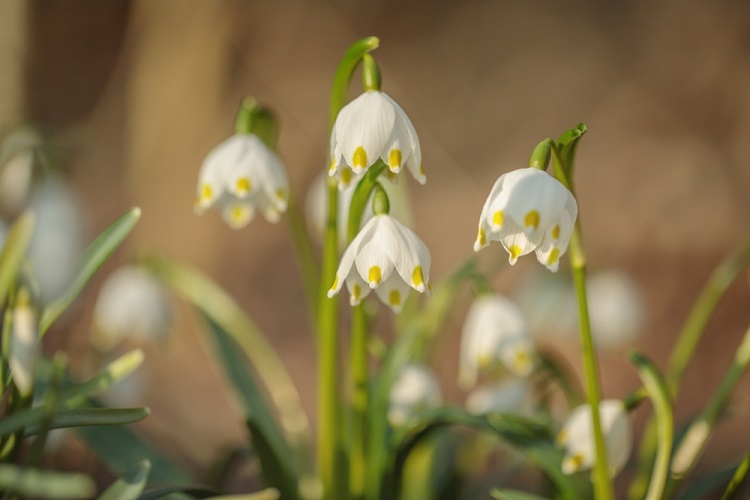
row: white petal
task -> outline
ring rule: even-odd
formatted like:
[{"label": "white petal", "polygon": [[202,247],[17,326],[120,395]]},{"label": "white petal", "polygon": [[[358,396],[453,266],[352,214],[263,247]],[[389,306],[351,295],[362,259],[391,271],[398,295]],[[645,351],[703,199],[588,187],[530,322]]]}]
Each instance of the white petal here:
[{"label": "white petal", "polygon": [[[408,116],[398,103],[385,93],[384,95],[393,106],[396,112],[396,120],[402,121],[410,139],[411,151],[410,157],[418,170],[421,171],[422,158],[420,142],[416,131],[411,121]],[[413,176],[422,184],[424,184],[417,175]],[[423,172],[420,177],[424,178]]]},{"label": "white petal", "polygon": [[255,135],[242,135],[238,134],[230,138],[231,149],[226,149],[222,159],[226,164],[224,182],[226,191],[240,199],[247,198],[257,191],[262,181],[259,177],[264,164],[267,160],[264,151],[265,146]]},{"label": "white petal", "polygon": [[558,220],[547,228],[539,245],[535,251],[539,262],[544,265],[553,272],[557,271],[560,258],[565,254],[569,243],[573,228],[572,223],[567,211],[562,211]]},{"label": "white petal", "polygon": [[534,168],[526,168],[512,172],[506,175],[513,175],[514,184],[509,183],[505,191],[507,198],[505,209],[505,216],[513,219],[524,232],[530,236],[538,234],[555,221],[563,210],[568,199],[569,192],[561,183],[545,172]]},{"label": "white petal", "polygon": [[409,135],[402,120],[397,117],[394,122],[394,126],[390,136],[383,149],[380,156],[383,161],[388,167],[391,173],[398,174],[408,159],[412,151]]},{"label": "white petal", "polygon": [[350,305],[353,307],[359,305],[363,299],[369,295],[371,291],[369,284],[362,279],[357,272],[350,272],[345,282],[350,293]]},{"label": "white petal", "polygon": [[361,246],[372,238],[372,234],[377,228],[377,218],[373,218],[363,227],[354,239],[345,250],[341,258],[334,282],[328,293],[329,298],[333,297],[341,288],[349,275],[350,271]]},{"label": "white petal", "polygon": [[500,231],[494,232],[489,235],[489,239],[500,241],[509,255],[509,264],[514,265],[519,257],[526,255],[531,252],[537,247],[541,240],[543,235],[540,233],[530,236],[523,232],[513,219],[509,219],[504,222],[503,227]]},{"label": "white petal", "polygon": [[361,277],[370,284],[370,288],[375,288],[381,283],[388,279],[394,268],[393,263],[389,256],[392,248],[399,244],[397,237],[388,222],[389,217],[385,215],[380,215],[373,218],[368,224],[373,224],[374,229],[370,238],[359,247],[355,260],[356,267]]},{"label": "white petal", "polygon": [[421,364],[412,363],[403,367],[392,387],[390,393],[388,418],[392,425],[402,425],[406,423],[409,417],[421,410],[437,407],[443,402],[440,387],[433,373]]},{"label": "white petal", "polygon": [[221,214],[226,223],[233,229],[237,230],[246,226],[253,218],[255,214],[255,208],[249,201],[236,199],[230,195],[227,195],[220,200]]},{"label": "white petal", "polygon": [[[353,170],[355,174],[361,174],[379,158],[393,129],[395,117],[395,110],[388,100],[383,97],[382,93],[374,91],[364,93],[345,106],[340,112],[334,125],[337,145],[340,147],[346,162]],[[366,156],[362,158],[360,147]]]},{"label": "white petal", "polygon": [[11,339],[9,365],[14,382],[20,393],[25,396],[31,394],[33,388],[34,376],[38,352],[37,329],[36,315],[32,307],[28,305],[16,307],[13,312],[12,335]]},{"label": "white petal", "polygon": [[429,250],[424,243],[413,231],[393,217],[384,216],[383,222],[394,235],[396,242],[393,246],[384,247],[402,280],[420,293],[426,292],[429,288],[429,275],[431,263],[431,256]]},{"label": "white petal", "polygon": [[381,301],[389,307],[393,312],[397,314],[401,312],[404,303],[411,289],[409,285],[405,283],[397,273],[392,273],[389,278],[376,288],[375,292]]}]

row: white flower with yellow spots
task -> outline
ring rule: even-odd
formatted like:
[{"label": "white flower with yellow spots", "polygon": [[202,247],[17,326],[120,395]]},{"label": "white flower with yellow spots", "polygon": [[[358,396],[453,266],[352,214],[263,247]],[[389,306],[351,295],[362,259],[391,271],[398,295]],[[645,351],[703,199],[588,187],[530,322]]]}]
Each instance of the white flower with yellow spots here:
[{"label": "white flower with yellow spots", "polygon": [[422,293],[431,293],[429,278],[431,259],[429,250],[419,237],[406,226],[387,214],[378,214],[369,220],[345,250],[340,262],[333,285],[328,292],[329,299],[337,294],[345,281],[350,294],[350,305],[355,306],[374,289],[379,298],[395,312],[400,312],[410,288]]},{"label": "white flower with yellow spots", "polygon": [[499,295],[493,294],[478,297],[471,306],[463,327],[461,341],[461,352],[459,370],[459,384],[465,388],[474,386],[480,372],[491,372],[502,366],[515,375],[525,377],[531,374],[537,365],[536,349],[528,331],[527,325],[520,310],[512,301]]},{"label": "white flower with yellow spots", "polygon": [[495,183],[485,203],[480,216],[478,234],[473,250],[478,251],[488,245],[490,240],[500,241],[509,254],[509,261],[512,266],[519,257],[535,251],[539,262],[552,271],[557,271],[560,257],[566,252],[577,216],[577,203],[571,192],[558,181],[543,171],[533,168],[524,168],[503,174]]},{"label": "white flower with yellow spots", "polygon": [[352,173],[356,176],[363,174],[380,158],[386,164],[392,174],[398,174],[404,166],[421,185],[427,181],[422,168],[422,155],[418,136],[409,118],[400,106],[388,94],[375,90],[365,92],[340,110],[331,134],[330,145],[330,157],[332,161],[329,170],[329,176],[339,175],[340,186],[344,187],[352,180]]},{"label": "white flower with yellow spots", "polygon": [[252,220],[256,210],[260,210],[269,222],[279,221],[280,214],[286,211],[289,193],[289,183],[285,166],[275,152],[263,143],[257,136],[250,134],[235,134],[214,148],[206,157],[201,167],[197,189],[196,212],[201,213],[217,204],[224,220],[234,229],[242,228]]},{"label": "white flower with yellow spots", "polygon": [[407,423],[410,417],[423,410],[439,407],[442,403],[442,393],[438,382],[434,374],[426,367],[420,364],[412,363],[403,367],[390,391],[388,417],[391,424],[395,426],[401,426]]},{"label": "white flower with yellow spots", "polygon": [[[569,416],[557,437],[556,442],[558,446],[564,448],[565,452],[561,467],[563,473],[570,474],[593,467],[596,458],[591,409],[590,405],[586,404],[576,408]],[[611,477],[615,476],[625,466],[631,453],[633,440],[632,429],[625,406],[621,400],[605,400],[600,402],[599,410],[607,457]]]}]

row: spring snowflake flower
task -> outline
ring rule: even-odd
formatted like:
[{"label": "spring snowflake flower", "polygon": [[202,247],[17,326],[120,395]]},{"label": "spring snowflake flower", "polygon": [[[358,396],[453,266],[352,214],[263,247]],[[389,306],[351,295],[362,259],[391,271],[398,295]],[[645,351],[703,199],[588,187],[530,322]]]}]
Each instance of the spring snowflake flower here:
[{"label": "spring snowflake flower", "polygon": [[421,293],[430,293],[429,276],[431,257],[428,248],[414,232],[394,218],[386,214],[379,214],[369,220],[344,252],[337,270],[334,282],[328,293],[329,299],[337,294],[345,281],[350,294],[350,305],[355,306],[374,289],[379,298],[396,313],[400,312],[410,287]]},{"label": "spring snowflake flower", "polygon": [[33,390],[35,369],[39,353],[37,314],[29,300],[28,294],[21,294],[13,311],[12,320],[9,365],[15,384],[20,393],[25,396],[31,394]]},{"label": "spring snowflake flower", "polygon": [[566,252],[577,216],[577,203],[571,192],[558,181],[543,171],[533,168],[525,168],[502,174],[493,187],[482,209],[474,250],[478,251],[488,245],[490,240],[500,241],[509,254],[509,261],[512,266],[519,257],[535,251],[539,262],[552,271],[557,271],[560,257]]},{"label": "spring snowflake flower", "polygon": [[525,377],[532,373],[537,364],[535,347],[528,331],[526,323],[518,307],[511,301],[499,295],[479,296],[473,303],[469,311],[463,327],[461,342],[461,352],[459,370],[459,384],[464,387],[475,385],[479,372],[491,372],[501,365],[517,376]]},{"label": "spring snowflake flower", "polygon": [[403,368],[391,389],[389,402],[388,419],[393,426],[401,426],[407,423],[409,418],[420,411],[427,409],[439,407],[442,403],[442,393],[437,380],[432,372],[422,364],[409,364]]},{"label": "spring snowflake flower", "polygon": [[526,379],[512,378],[477,387],[468,395],[465,404],[467,411],[472,414],[481,415],[492,413],[511,413],[525,415],[531,415],[533,410],[531,401],[532,391],[531,383]]},{"label": "spring snowflake flower", "polygon": [[[593,467],[596,453],[592,425],[591,407],[587,404],[578,407],[570,414],[556,440],[558,446],[565,448],[565,455],[562,462],[562,471],[566,474],[570,474]],[[631,425],[623,402],[619,400],[605,400],[600,402],[599,410],[610,472],[612,478],[625,466],[631,453],[633,437]]]},{"label": "spring snowflake flower", "polygon": [[91,343],[100,350],[105,351],[113,349],[126,338],[142,340],[163,340],[169,332],[172,316],[169,298],[160,283],[144,269],[136,266],[125,266],[114,272],[104,283],[97,298],[93,314],[93,326],[91,334]]},{"label": "spring snowflake flower", "polygon": [[330,156],[332,160],[329,170],[329,176],[339,175],[340,185],[344,186],[349,183],[352,175],[361,175],[380,158],[393,174],[398,174],[404,166],[421,185],[427,181],[423,171],[420,143],[415,129],[405,112],[391,97],[381,91],[371,90],[364,93],[342,108],[338,115],[332,131],[330,143]]},{"label": "spring snowflake flower", "polygon": [[235,134],[214,148],[206,157],[201,167],[197,189],[196,212],[201,214],[215,204],[219,206],[223,219],[234,229],[239,229],[247,225],[253,218],[256,210],[260,210],[269,222],[276,222],[287,208],[289,192],[289,182],[285,167],[276,153],[262,142],[257,136],[250,134]]}]

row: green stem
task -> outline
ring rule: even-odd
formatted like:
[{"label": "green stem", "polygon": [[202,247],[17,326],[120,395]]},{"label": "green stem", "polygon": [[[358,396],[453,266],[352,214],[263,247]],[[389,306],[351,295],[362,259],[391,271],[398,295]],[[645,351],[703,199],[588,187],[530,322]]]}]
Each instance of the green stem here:
[{"label": "green stem", "polygon": [[[328,299],[327,292],[334,280],[338,261],[338,229],[337,225],[338,205],[338,189],[334,179],[328,179],[328,204],[321,271],[321,280],[318,316],[318,443],[317,457],[324,498],[333,500],[345,497],[345,463],[342,456],[344,452],[341,401],[339,386],[338,349],[338,297]],[[353,73],[364,55],[378,47],[379,41],[376,37],[368,37],[353,44],[347,51],[341,61],[334,76],[330,99],[329,130],[333,128],[336,118],[348,99],[348,88]]]},{"label": "green stem", "polygon": [[672,467],[673,480],[670,486],[670,490],[674,489],[679,481],[686,476],[695,466],[705,447],[717,420],[726,406],[731,394],[741,377],[747,369],[750,362],[750,326],[744,336],[741,344],[736,353],[734,362],[724,377],[719,387],[713,394],[712,398],[696,420],[692,423],[676,448],[675,457]]},{"label": "green stem", "polygon": [[737,491],[744,481],[750,468],[750,455],[749,453],[741,463],[740,463],[735,472],[722,497],[722,500],[729,500],[733,498]]},{"label": "green stem", "polygon": [[651,361],[641,354],[636,352],[631,355],[631,359],[636,366],[653,405],[658,433],[658,443],[655,462],[648,491],[645,496],[645,500],[658,500],[667,496],[664,491],[667,480],[671,455],[674,426],[672,409],[669,390],[666,382]]}]

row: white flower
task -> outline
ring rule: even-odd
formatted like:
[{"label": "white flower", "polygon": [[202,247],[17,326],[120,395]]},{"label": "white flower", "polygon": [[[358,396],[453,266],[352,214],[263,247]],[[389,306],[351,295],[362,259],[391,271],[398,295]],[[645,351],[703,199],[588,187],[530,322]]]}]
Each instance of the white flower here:
[{"label": "white flower", "polygon": [[[578,407],[570,414],[556,440],[557,445],[565,449],[565,455],[562,462],[562,471],[566,474],[571,474],[581,470],[592,468],[594,464],[596,455],[592,423],[591,407],[587,404]],[[600,402],[599,411],[611,477],[615,476],[625,465],[631,453],[633,436],[631,425],[624,404],[619,400],[604,400]]]},{"label": "white flower", "polygon": [[344,177],[362,174],[379,159],[383,160],[393,174],[398,174],[404,165],[420,184],[427,182],[422,167],[421,150],[417,134],[409,118],[400,106],[389,96],[382,92],[373,90],[365,92],[342,108],[338,115],[331,134],[330,147],[330,156],[332,160],[329,170],[330,177],[339,174],[344,185],[348,182]]},{"label": "white flower", "polygon": [[490,413],[502,413],[531,414],[532,408],[530,399],[531,391],[531,384],[525,379],[512,378],[490,384],[477,387],[467,396],[465,406],[468,412],[477,415],[482,415]]},{"label": "white flower", "polygon": [[442,404],[442,396],[440,387],[433,373],[423,365],[414,363],[403,367],[390,392],[388,418],[392,425],[399,426],[406,424],[409,418],[420,411],[438,407]]},{"label": "white flower", "polygon": [[638,287],[629,275],[623,272],[615,270],[608,270],[591,275],[587,281],[588,291],[587,295],[592,332],[599,345],[609,347],[615,347],[629,344],[634,341],[644,326],[645,318],[645,308]]},{"label": "white flower", "polygon": [[217,203],[225,221],[234,229],[242,228],[252,220],[256,210],[260,210],[268,221],[275,222],[279,220],[280,214],[286,211],[289,193],[289,183],[285,167],[279,157],[254,134],[235,134],[214,148],[206,157],[201,167],[197,189],[196,212],[201,213]]},{"label": "white flower", "polygon": [[533,168],[524,168],[501,175],[493,187],[483,207],[480,218],[477,239],[474,245],[475,252],[488,245],[490,240],[500,241],[509,254],[509,261],[512,266],[519,257],[535,251],[538,261],[553,271],[557,271],[560,257],[566,252],[573,230],[577,214],[577,203],[572,194],[558,181],[543,171]]},{"label": "white flower", "polygon": [[511,301],[499,295],[487,295],[478,297],[471,306],[463,327],[461,342],[461,351],[459,371],[459,384],[464,387],[470,387],[475,383],[479,372],[489,372],[501,365],[517,376],[525,377],[532,373],[537,363],[535,346],[528,332],[526,323],[518,307]]},{"label": "white flower", "polygon": [[163,339],[168,333],[171,323],[171,309],[169,299],[161,284],[145,270],[136,266],[126,266],[119,269],[107,278],[98,295],[93,314],[93,326],[91,334],[91,341],[94,346],[103,351],[111,350],[126,338],[142,340],[151,339]]},{"label": "white flower", "polygon": [[346,249],[341,259],[334,282],[328,293],[329,299],[337,294],[345,281],[350,294],[350,305],[355,306],[374,289],[379,298],[396,313],[400,311],[410,287],[421,293],[430,293],[429,276],[431,257],[428,248],[414,232],[394,218],[386,214],[379,214],[370,219]]},{"label": "white flower", "polygon": [[33,389],[34,377],[39,348],[37,315],[33,307],[29,302],[28,294],[19,294],[19,300],[13,311],[12,320],[12,335],[10,345],[10,352],[9,365],[14,382],[20,393],[25,396],[31,394]]},{"label": "white flower", "polygon": [[15,215],[21,212],[27,200],[31,189],[35,159],[42,144],[42,140],[38,133],[30,129],[20,129],[6,136],[0,143],[0,209],[9,215]]}]

